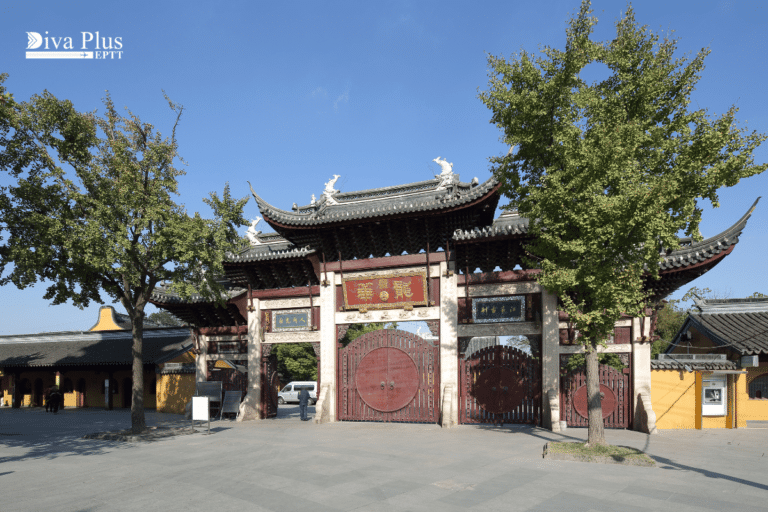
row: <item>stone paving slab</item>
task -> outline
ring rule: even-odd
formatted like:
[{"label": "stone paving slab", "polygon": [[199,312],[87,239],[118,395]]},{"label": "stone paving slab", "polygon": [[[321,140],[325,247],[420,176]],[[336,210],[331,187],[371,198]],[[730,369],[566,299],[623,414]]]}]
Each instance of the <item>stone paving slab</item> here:
[{"label": "stone paving slab", "polygon": [[[263,511],[304,510],[318,511],[433,510],[611,510],[765,510],[768,486],[768,429],[662,431],[657,437],[624,430],[606,430],[608,442],[642,450],[658,462],[654,468],[542,460],[543,446],[549,442],[586,440],[586,429],[569,429],[556,434],[540,428],[471,426],[443,429],[436,425],[353,423],[316,424],[298,421],[298,406],[280,407],[280,419],[239,423],[227,420],[211,422],[211,436],[198,424],[196,433],[137,443],[83,438],[86,434],[126,431],[130,426],[130,411],[93,409],[65,410],[54,416],[41,410],[0,410],[0,511],[224,510],[237,509]],[[182,417],[147,411],[147,424],[167,432],[192,428]]]}]

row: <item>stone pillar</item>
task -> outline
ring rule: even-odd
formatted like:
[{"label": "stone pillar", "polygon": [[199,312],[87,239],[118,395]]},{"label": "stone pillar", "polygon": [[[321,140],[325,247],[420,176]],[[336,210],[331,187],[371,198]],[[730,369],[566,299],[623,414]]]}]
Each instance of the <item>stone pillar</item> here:
[{"label": "stone pillar", "polygon": [[542,304],[542,334],[541,347],[542,369],[542,408],[543,414],[542,421],[544,427],[556,432],[560,432],[559,417],[555,418],[551,413],[549,400],[555,398],[559,401],[559,376],[560,372],[559,355],[559,324],[557,306],[557,296],[542,288],[541,296]]},{"label": "stone pillar", "polygon": [[[447,273],[449,268],[447,262],[443,261],[440,266],[440,399],[438,403],[442,405],[442,426],[447,427],[458,424],[458,392],[459,388],[458,377],[458,306],[457,277],[453,271],[449,277]],[[447,392],[451,393],[447,398],[443,395]]]},{"label": "stone pillar", "polygon": [[332,422],[337,420],[337,389],[336,385],[337,371],[337,344],[335,314],[337,310],[336,299],[336,284],[334,272],[328,272],[327,277],[329,285],[320,287],[321,306],[320,311],[321,328],[320,357],[320,387],[318,394],[327,385],[329,386],[326,398],[327,404],[323,403],[323,409],[327,408],[328,414],[328,421]]},{"label": "stone pillar", "polygon": [[248,340],[247,361],[248,375],[247,394],[240,406],[237,421],[241,421],[260,420],[262,407],[261,398],[262,347],[261,340],[261,316],[260,303],[259,299],[250,299],[252,307],[249,307],[247,320],[248,324]]},{"label": "stone pillar", "polygon": [[651,385],[651,342],[642,342],[641,340],[643,335],[650,339],[650,323],[647,318],[645,322],[645,328],[646,332],[642,332],[641,328],[642,324],[640,318],[633,318],[632,323],[632,359],[631,363],[632,387],[633,391],[632,406],[635,413],[633,416],[633,429],[636,430],[644,431],[644,426],[640,424],[643,415],[637,413],[639,406],[638,402],[640,393],[646,391],[650,397]]}]

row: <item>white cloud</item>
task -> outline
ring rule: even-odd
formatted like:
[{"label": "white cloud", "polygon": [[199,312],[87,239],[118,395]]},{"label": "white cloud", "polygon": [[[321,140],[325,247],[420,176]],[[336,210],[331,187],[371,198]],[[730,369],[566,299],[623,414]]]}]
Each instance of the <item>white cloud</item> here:
[{"label": "white cloud", "polygon": [[312,91],[311,94],[312,97],[322,97],[324,98],[328,96],[327,90],[322,87],[318,87]]},{"label": "white cloud", "polygon": [[334,110],[338,110],[338,106],[340,103],[344,103],[348,102],[349,98],[349,89],[348,89],[336,99],[334,103]]}]

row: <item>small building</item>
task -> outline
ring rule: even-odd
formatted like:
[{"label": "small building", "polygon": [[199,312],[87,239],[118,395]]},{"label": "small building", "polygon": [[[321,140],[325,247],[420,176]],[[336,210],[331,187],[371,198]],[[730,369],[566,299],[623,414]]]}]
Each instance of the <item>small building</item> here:
[{"label": "small building", "polygon": [[652,375],[652,400],[658,428],[727,428],[748,427],[753,422],[768,422],[768,298],[751,298],[747,299],[695,300],[694,310],[688,317],[665,353],[651,363]]},{"label": "small building", "polygon": [[[0,395],[4,406],[22,407],[43,406],[45,390],[57,385],[64,396],[64,407],[130,407],[132,396],[132,337],[130,321],[127,316],[116,313],[112,307],[101,307],[97,323],[87,331],[70,331],[20,335],[0,336]],[[191,352],[192,346],[191,330],[187,327],[167,327],[146,323],[143,337],[144,385],[144,404],[146,408],[167,412],[183,413],[185,404],[194,392],[194,356]]]}]

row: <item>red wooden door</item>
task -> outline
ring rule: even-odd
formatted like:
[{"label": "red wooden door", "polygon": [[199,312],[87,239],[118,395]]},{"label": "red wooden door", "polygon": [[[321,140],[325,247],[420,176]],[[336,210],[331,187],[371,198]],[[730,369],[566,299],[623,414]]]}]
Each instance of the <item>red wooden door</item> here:
[{"label": "red wooden door", "polygon": [[276,355],[269,355],[262,358],[261,372],[260,376],[261,380],[261,409],[260,414],[262,419],[276,417],[278,412],[278,392],[280,387],[280,383],[277,368],[277,359]]},{"label": "red wooden door", "polygon": [[459,423],[496,423],[539,424],[541,407],[541,374],[540,363],[530,355],[516,348],[498,345],[484,348],[473,354],[467,359],[459,360],[460,381],[459,400]]},{"label": "red wooden door", "polygon": [[338,416],[340,420],[365,421],[418,422],[437,422],[439,418],[439,348],[412,333],[391,329],[387,329],[364,334],[345,347],[339,349]]},{"label": "red wooden door", "polygon": [[[618,370],[610,366],[599,364],[599,376],[604,425],[605,428],[629,428],[631,420],[630,369]],[[588,427],[588,405],[586,389],[586,376],[584,371],[572,372],[561,377],[560,409],[561,413],[561,420],[566,421],[569,427]]]}]

